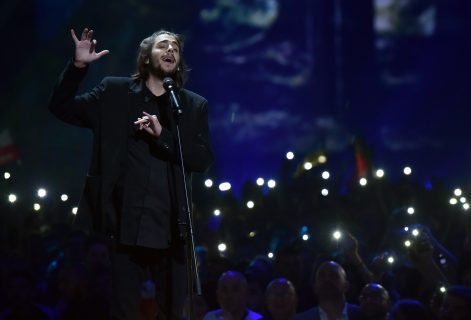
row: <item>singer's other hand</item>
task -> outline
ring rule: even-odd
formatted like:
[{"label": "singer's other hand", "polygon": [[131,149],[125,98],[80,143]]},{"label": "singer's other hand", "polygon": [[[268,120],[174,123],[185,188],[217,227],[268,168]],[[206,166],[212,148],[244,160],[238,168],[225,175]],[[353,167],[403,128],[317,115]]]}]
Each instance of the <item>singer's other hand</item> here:
[{"label": "singer's other hand", "polygon": [[144,116],[137,119],[138,120],[134,122],[134,124],[139,125],[139,130],[144,130],[150,134],[156,137],[160,136],[162,130],[162,126],[158,120],[156,115],[151,115],[144,111],[144,113],[143,111]]},{"label": "singer's other hand", "polygon": [[72,38],[75,44],[74,66],[81,68],[109,53],[109,50],[103,50],[97,53],[95,50],[97,42],[96,39],[93,39],[93,31],[86,28],[82,32],[80,40],[77,37],[73,29],[70,30]]}]

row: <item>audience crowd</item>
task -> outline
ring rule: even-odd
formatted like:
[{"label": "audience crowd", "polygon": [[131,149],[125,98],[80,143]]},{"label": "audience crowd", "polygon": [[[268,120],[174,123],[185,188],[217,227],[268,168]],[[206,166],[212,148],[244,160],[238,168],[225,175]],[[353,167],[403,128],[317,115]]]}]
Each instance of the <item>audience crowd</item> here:
[{"label": "audience crowd", "polygon": [[[223,319],[272,319],[276,320],[333,319],[402,319],[471,320],[471,216],[460,204],[464,202],[458,194],[457,206],[449,203],[455,194],[438,181],[420,184],[411,177],[403,177],[397,181],[369,177],[367,186],[358,185],[356,177],[347,182],[322,179],[316,170],[293,175],[294,169],[287,164],[276,187],[271,189],[248,182],[239,196],[212,189],[196,188],[194,211],[198,262],[203,295],[193,297],[182,312],[182,319],[188,319],[192,303],[196,319],[210,320]],[[27,211],[3,202],[1,209],[0,274],[0,319],[109,319],[111,282],[108,239],[93,236],[73,227],[70,215],[58,206],[51,206],[43,212]],[[142,290],[141,319],[153,319],[157,306],[153,298],[156,284],[143,278]],[[227,244],[224,252],[217,249],[220,242]],[[247,201],[254,201],[253,209],[246,206]],[[320,193],[322,189],[329,189],[328,195]],[[219,215],[212,214],[217,208]]]}]

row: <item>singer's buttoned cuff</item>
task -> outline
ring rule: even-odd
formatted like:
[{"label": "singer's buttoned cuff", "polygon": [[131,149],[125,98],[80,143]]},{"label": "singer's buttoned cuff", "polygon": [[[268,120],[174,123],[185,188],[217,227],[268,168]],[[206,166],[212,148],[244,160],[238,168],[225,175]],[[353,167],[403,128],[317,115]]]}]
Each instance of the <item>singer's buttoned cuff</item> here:
[{"label": "singer's buttoned cuff", "polygon": [[158,148],[164,150],[167,154],[172,155],[173,153],[173,137],[171,133],[168,129],[164,128],[163,127],[160,135],[156,140]]}]

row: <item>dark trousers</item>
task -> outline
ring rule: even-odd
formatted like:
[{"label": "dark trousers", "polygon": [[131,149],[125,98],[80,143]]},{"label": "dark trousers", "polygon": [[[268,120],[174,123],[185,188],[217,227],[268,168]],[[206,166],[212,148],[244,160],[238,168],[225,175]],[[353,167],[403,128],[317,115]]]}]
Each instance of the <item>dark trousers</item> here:
[{"label": "dark trousers", "polygon": [[181,319],[187,292],[185,253],[183,244],[179,244],[167,249],[162,250],[139,247],[117,245],[113,248],[111,253],[112,271],[112,320],[139,320],[142,284],[150,275],[156,286],[156,297],[158,309],[156,319],[164,319],[168,320]]}]

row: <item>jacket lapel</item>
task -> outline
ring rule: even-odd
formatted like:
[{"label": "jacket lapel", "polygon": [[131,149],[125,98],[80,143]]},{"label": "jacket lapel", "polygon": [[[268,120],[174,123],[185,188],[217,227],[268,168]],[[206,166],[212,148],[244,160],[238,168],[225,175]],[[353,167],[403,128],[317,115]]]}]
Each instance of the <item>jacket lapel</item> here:
[{"label": "jacket lapel", "polygon": [[114,184],[119,177],[121,165],[125,159],[127,148],[128,130],[131,125],[130,112],[131,108],[135,107],[141,103],[143,99],[141,93],[143,84],[139,81],[132,81],[128,86],[128,90],[123,90],[117,87],[117,92],[112,94],[113,99],[111,103],[107,103],[108,108],[103,109],[104,114],[102,116],[103,121],[102,126],[102,132],[103,136],[102,143],[102,164],[103,179],[111,185]]}]

